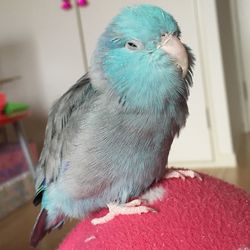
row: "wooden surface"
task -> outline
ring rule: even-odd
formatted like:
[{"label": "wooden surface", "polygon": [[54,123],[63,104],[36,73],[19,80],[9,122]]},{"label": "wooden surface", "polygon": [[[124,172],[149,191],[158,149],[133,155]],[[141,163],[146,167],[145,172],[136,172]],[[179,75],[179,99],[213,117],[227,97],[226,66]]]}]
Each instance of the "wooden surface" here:
[{"label": "wooden surface", "polygon": [[[30,234],[35,218],[39,211],[39,208],[35,208],[31,202],[20,208],[4,219],[0,221],[0,250],[26,250],[31,249],[28,244]],[[250,192],[250,133],[243,136],[241,146],[239,150],[238,158],[239,166],[235,169],[230,168],[208,169],[201,168],[199,171],[212,175],[241,187]],[[66,223],[60,231],[55,231],[48,235],[46,237],[39,245],[36,249],[39,250],[49,250],[56,249],[59,243],[77,222],[78,221],[72,221]]]}]

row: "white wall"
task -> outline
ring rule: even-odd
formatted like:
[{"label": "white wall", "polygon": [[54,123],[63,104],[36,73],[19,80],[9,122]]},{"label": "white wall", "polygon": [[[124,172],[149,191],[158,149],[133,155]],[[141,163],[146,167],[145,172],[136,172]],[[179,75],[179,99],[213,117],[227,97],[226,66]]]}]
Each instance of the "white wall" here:
[{"label": "white wall", "polygon": [[240,91],[240,87],[239,72],[237,71],[236,48],[237,44],[234,43],[233,30],[233,26],[230,5],[230,1],[217,1],[217,12],[218,16],[221,46],[223,61],[223,66],[225,75],[225,79],[229,112],[232,133],[235,151],[239,150],[238,149],[241,137],[244,131],[243,113],[242,110],[243,110]]},{"label": "white wall", "polygon": [[242,111],[244,112],[243,116],[245,125],[245,132],[250,132],[250,72],[249,68],[250,62],[250,18],[249,14],[250,6],[250,0],[239,0],[241,1],[234,0],[230,0],[231,12],[234,40],[236,55],[235,60],[237,61],[238,79],[241,88],[240,91],[241,97]]},{"label": "white wall", "polygon": [[47,113],[49,108],[55,100],[64,92],[84,73],[76,21],[74,12],[65,12],[60,9],[60,1],[54,1],[46,0],[38,1],[28,0],[24,1],[14,0],[0,0],[0,79],[16,75],[20,75],[21,79],[4,86],[1,90],[7,94],[10,101],[21,101],[29,103],[32,107],[33,114],[31,118],[27,119],[26,130],[29,137],[33,139],[41,145],[43,140],[44,128],[47,117]]},{"label": "white wall", "polygon": [[197,25],[199,26],[200,40],[200,48],[202,52],[202,65],[207,87],[206,91],[209,108],[209,114],[211,122],[212,140],[213,139],[215,160],[217,166],[236,166],[236,159],[232,144],[231,125],[229,121],[229,111],[227,101],[225,78],[223,71],[223,65],[221,47],[219,34],[218,21],[216,10],[216,0],[210,0],[204,1],[196,0],[197,6]]},{"label": "white wall", "polygon": [[[14,0],[0,0],[0,78],[21,74],[22,79],[4,87],[4,90],[12,101],[24,101],[30,103],[33,108],[33,116],[28,121],[27,131],[30,137],[41,144],[43,140],[44,128],[47,116],[47,112],[53,101],[63,93],[84,73],[76,19],[74,11],[64,12],[59,7],[60,1],[43,0],[39,1],[28,0],[24,1]],[[211,126],[212,135],[211,139],[217,164],[221,164],[218,158],[222,157],[224,163],[229,159],[230,164],[235,164],[230,131],[230,124],[228,120],[228,112],[221,58],[217,28],[217,20],[214,8],[215,0],[200,1],[195,0],[191,2],[197,7],[197,20],[192,26],[189,19],[182,23],[181,15],[179,16],[180,24],[186,31],[185,37],[190,38],[186,43],[192,42],[192,32],[198,32],[199,39],[195,47],[200,56],[198,63],[203,73],[202,78],[206,79],[206,94],[204,98],[208,104],[212,127]],[[87,27],[88,16],[84,14],[84,8],[82,11],[85,35],[89,52],[93,49],[98,31],[92,32],[95,27],[92,23]],[[166,3],[166,7],[171,4],[174,15],[182,11],[186,12],[190,6],[183,9],[183,1],[156,1]],[[89,15],[94,15],[97,11],[88,12]],[[100,2],[92,0],[100,7]],[[205,108],[201,115],[205,116]],[[114,13],[109,13],[110,19]],[[105,3],[102,9],[107,8]],[[197,28],[193,28],[196,22]],[[109,8],[104,11],[108,12]]]}]

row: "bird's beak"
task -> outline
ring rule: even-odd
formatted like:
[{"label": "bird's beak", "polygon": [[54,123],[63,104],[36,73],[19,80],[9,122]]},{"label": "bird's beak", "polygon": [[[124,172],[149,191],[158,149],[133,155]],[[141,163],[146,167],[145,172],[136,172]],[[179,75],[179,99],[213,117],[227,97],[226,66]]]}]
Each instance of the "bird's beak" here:
[{"label": "bird's beak", "polygon": [[184,46],[180,40],[175,36],[170,34],[168,34],[163,37],[161,42],[158,48],[163,50],[175,61],[176,67],[182,70],[182,75],[183,79],[186,75],[188,70],[188,57],[187,52]]}]

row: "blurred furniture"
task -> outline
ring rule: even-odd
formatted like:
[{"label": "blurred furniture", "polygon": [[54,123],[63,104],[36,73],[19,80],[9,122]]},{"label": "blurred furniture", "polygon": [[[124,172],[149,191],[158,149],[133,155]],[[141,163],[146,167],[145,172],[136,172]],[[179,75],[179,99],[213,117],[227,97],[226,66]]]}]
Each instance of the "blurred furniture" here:
[{"label": "blurred furniture", "polygon": [[[10,143],[6,144],[1,144],[0,147],[0,219],[6,216],[17,208],[25,203],[30,201],[34,194],[34,182],[27,163],[19,143]],[[29,148],[34,160],[38,159],[37,158],[37,154],[36,145],[33,143],[29,143]]]},{"label": "blurred furniture", "polygon": [[30,115],[30,111],[28,109],[27,111],[14,113],[11,115],[0,114],[0,128],[3,128],[7,125],[11,125],[14,129],[16,133],[18,139],[18,143],[9,143],[6,134],[5,137],[5,141],[0,144],[0,204],[4,204],[0,208],[0,219],[4,217],[11,212],[32,198],[34,191],[34,185],[33,181],[34,175],[34,168],[32,158],[35,160],[37,159],[37,152],[36,147],[34,143],[28,143],[25,137],[24,132],[22,126],[22,121]]},{"label": "blurred furniture", "polygon": [[2,92],[0,92],[0,111],[1,113],[4,108],[6,103],[6,95]]},{"label": "blurred furniture", "polygon": [[13,76],[15,77],[10,77],[2,79],[0,79],[0,85],[3,85],[7,83],[15,81],[21,79],[21,77],[19,76]]},{"label": "blurred furniture", "polygon": [[13,126],[14,129],[18,138],[20,145],[26,160],[30,171],[33,177],[34,177],[35,173],[31,155],[27,141],[24,135],[24,133],[22,127],[22,120],[26,118],[26,117],[30,115],[30,111],[28,110],[29,111],[20,112],[9,115],[0,114],[0,127],[8,124]]}]

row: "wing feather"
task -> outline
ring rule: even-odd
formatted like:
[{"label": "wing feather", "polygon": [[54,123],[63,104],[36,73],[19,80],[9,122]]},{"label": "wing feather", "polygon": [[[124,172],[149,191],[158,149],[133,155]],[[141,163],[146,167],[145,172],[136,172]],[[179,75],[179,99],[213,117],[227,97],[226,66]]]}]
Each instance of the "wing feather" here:
[{"label": "wing feather", "polygon": [[81,78],[59,99],[55,103],[52,107],[49,113],[45,134],[45,137],[43,149],[41,153],[36,171],[36,195],[34,201],[34,203],[38,204],[42,198],[42,194],[46,186],[47,185],[57,179],[62,161],[62,156],[61,156],[63,144],[63,135],[66,128],[72,115],[76,111],[80,108],[94,96],[96,92],[92,87],[88,73]]}]

